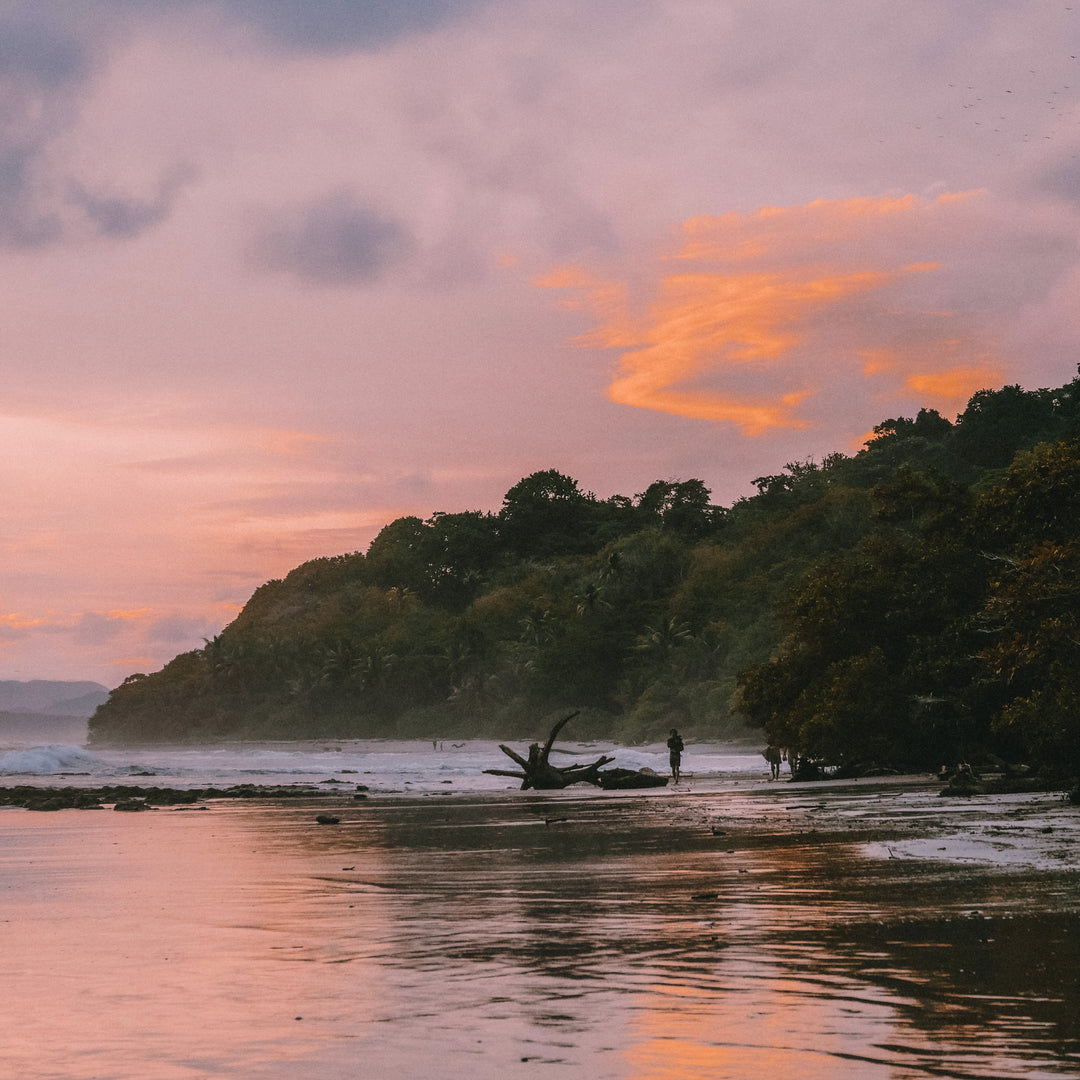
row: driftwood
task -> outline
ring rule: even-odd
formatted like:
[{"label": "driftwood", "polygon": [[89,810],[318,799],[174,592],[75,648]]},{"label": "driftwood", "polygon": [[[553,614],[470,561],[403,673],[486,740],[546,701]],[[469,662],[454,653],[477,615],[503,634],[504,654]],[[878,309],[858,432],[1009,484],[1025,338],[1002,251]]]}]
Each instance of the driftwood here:
[{"label": "driftwood", "polygon": [[659,787],[665,787],[668,782],[668,777],[660,775],[651,770],[633,770],[617,768],[603,771],[599,773],[599,784],[605,790],[626,790]]},{"label": "driftwood", "polygon": [[558,790],[576,783],[585,782],[600,786],[601,780],[600,767],[615,759],[604,755],[591,764],[575,764],[564,767],[550,765],[549,756],[558,733],[568,721],[579,713],[573,712],[554,725],[543,748],[535,743],[529,747],[527,760],[506,745],[500,744],[499,748],[519,766],[521,771],[492,769],[484,770],[486,774],[514,777],[522,780],[521,789]]}]

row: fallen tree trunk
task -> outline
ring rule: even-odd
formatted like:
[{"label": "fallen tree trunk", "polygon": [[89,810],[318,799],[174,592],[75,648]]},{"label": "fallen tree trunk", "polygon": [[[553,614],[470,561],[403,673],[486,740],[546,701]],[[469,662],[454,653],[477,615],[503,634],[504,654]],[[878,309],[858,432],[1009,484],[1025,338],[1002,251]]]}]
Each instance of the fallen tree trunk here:
[{"label": "fallen tree trunk", "polygon": [[485,774],[514,777],[522,780],[521,789],[558,790],[576,783],[585,782],[600,786],[599,768],[615,759],[604,755],[591,764],[575,764],[564,767],[558,767],[551,764],[549,758],[555,740],[559,732],[569,720],[579,713],[573,712],[554,725],[543,748],[535,743],[529,747],[527,759],[504,744],[498,747],[520,767],[520,771],[492,769],[484,770]]},{"label": "fallen tree trunk", "polygon": [[607,770],[599,774],[599,785],[605,790],[624,790],[661,787],[667,786],[668,778],[660,775],[651,770],[633,770],[616,768]]}]

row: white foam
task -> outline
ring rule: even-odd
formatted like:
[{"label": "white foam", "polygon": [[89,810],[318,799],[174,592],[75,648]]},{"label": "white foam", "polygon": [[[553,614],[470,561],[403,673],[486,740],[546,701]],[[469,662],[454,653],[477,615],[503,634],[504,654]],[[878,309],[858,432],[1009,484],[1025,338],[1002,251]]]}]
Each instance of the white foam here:
[{"label": "white foam", "polygon": [[81,747],[68,744],[49,744],[0,752],[0,776],[54,776],[60,774],[85,773],[96,775],[111,772],[111,767],[100,758]]}]

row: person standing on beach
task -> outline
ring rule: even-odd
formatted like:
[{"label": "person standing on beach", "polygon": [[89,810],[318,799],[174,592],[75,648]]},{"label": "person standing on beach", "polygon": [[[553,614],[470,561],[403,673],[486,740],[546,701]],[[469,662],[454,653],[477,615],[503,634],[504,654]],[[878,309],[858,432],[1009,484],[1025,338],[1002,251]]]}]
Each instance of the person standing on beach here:
[{"label": "person standing on beach", "polygon": [[782,750],[770,744],[763,753],[764,757],[770,765],[770,780],[778,780],[780,776],[781,763],[783,758]]},{"label": "person standing on beach", "polygon": [[684,744],[682,739],[677,730],[673,728],[667,741],[667,746],[669,750],[669,760],[674,783],[678,783],[680,778],[681,764],[681,755],[684,748]]}]

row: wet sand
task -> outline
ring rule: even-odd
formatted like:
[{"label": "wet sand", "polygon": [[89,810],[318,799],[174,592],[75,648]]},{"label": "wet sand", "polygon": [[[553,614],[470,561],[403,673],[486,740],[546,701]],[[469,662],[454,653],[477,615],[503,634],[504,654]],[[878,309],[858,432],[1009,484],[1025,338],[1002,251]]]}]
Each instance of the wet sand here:
[{"label": "wet sand", "polygon": [[699,776],[683,789],[620,793],[581,791],[337,800],[338,825],[316,825],[328,799],[215,803],[142,812],[0,810],[0,931],[3,940],[5,1021],[0,1047],[5,1074],[35,1080],[422,1078],[590,1077],[647,1080],[743,1078],[1080,1077],[1080,811],[1054,794],[940,799],[936,783],[918,778],[853,783],[741,785]]}]

